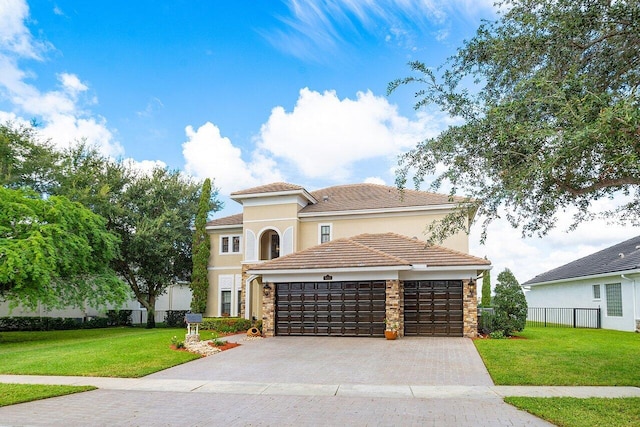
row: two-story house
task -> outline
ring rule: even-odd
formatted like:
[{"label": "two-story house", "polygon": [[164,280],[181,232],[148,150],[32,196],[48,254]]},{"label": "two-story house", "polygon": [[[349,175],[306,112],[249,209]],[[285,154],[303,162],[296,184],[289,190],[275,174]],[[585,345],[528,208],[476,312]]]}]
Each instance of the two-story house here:
[{"label": "two-story house", "polygon": [[400,335],[457,336],[475,336],[477,329],[476,278],[490,267],[490,262],[468,254],[468,235],[462,232],[450,237],[441,245],[428,246],[422,239],[426,225],[455,210],[458,202],[445,195],[371,184],[340,185],[311,192],[300,186],[286,183],[274,183],[232,193],[231,198],[242,205],[242,213],[210,221],[206,228],[211,237],[211,255],[209,263],[209,293],[206,316],[238,316],[262,321],[265,336],[293,335],[383,336],[386,322],[398,323]]}]

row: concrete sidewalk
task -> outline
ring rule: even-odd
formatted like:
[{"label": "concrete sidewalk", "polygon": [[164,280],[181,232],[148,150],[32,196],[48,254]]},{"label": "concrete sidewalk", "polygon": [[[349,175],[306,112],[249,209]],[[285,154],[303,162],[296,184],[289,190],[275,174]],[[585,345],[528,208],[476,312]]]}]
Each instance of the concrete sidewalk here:
[{"label": "concrete sidewalk", "polygon": [[427,385],[347,384],[281,383],[275,382],[266,383],[241,381],[189,380],[171,379],[85,377],[0,375],[0,383],[68,385],[90,385],[105,390],[149,391],[168,392],[262,395],[316,396],[435,399],[486,398],[502,398],[506,396],[549,397],[576,397],[580,398],[595,397],[611,398],[626,397],[640,397],[640,387],[608,387],[590,386],[576,387],[554,386],[497,386]]}]

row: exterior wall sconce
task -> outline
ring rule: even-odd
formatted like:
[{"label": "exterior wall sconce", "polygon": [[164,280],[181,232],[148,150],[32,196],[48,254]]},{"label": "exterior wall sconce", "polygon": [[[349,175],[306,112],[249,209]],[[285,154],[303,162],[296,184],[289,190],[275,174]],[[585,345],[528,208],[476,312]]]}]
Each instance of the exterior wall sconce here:
[{"label": "exterior wall sconce", "polygon": [[324,276],[323,279],[323,280],[328,281],[328,280],[332,280],[332,276],[328,274]]},{"label": "exterior wall sconce", "polygon": [[263,287],[263,292],[264,296],[268,296],[271,290],[269,283],[265,283]]}]

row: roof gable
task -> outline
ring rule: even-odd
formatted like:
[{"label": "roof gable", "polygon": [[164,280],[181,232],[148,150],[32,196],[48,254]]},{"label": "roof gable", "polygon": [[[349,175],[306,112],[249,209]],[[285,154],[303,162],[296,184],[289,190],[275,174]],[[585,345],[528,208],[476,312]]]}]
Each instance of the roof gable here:
[{"label": "roof gable", "polygon": [[240,213],[212,220],[206,223],[206,227],[234,226],[243,226],[243,215],[244,214]]},{"label": "roof gable", "polygon": [[529,285],[590,276],[611,273],[628,271],[640,268],[640,236],[635,237],[569,263],[541,274],[526,282],[522,285]]}]

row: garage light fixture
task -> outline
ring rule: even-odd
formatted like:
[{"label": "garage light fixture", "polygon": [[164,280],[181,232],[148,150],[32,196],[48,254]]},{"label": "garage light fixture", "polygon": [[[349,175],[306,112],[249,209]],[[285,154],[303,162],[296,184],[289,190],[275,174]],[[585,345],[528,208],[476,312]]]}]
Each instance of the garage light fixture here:
[{"label": "garage light fixture", "polygon": [[268,296],[271,290],[269,283],[265,283],[263,287],[263,292],[264,296]]},{"label": "garage light fixture", "polygon": [[328,274],[324,276],[323,279],[323,280],[327,281],[328,280],[332,280],[332,276]]}]

